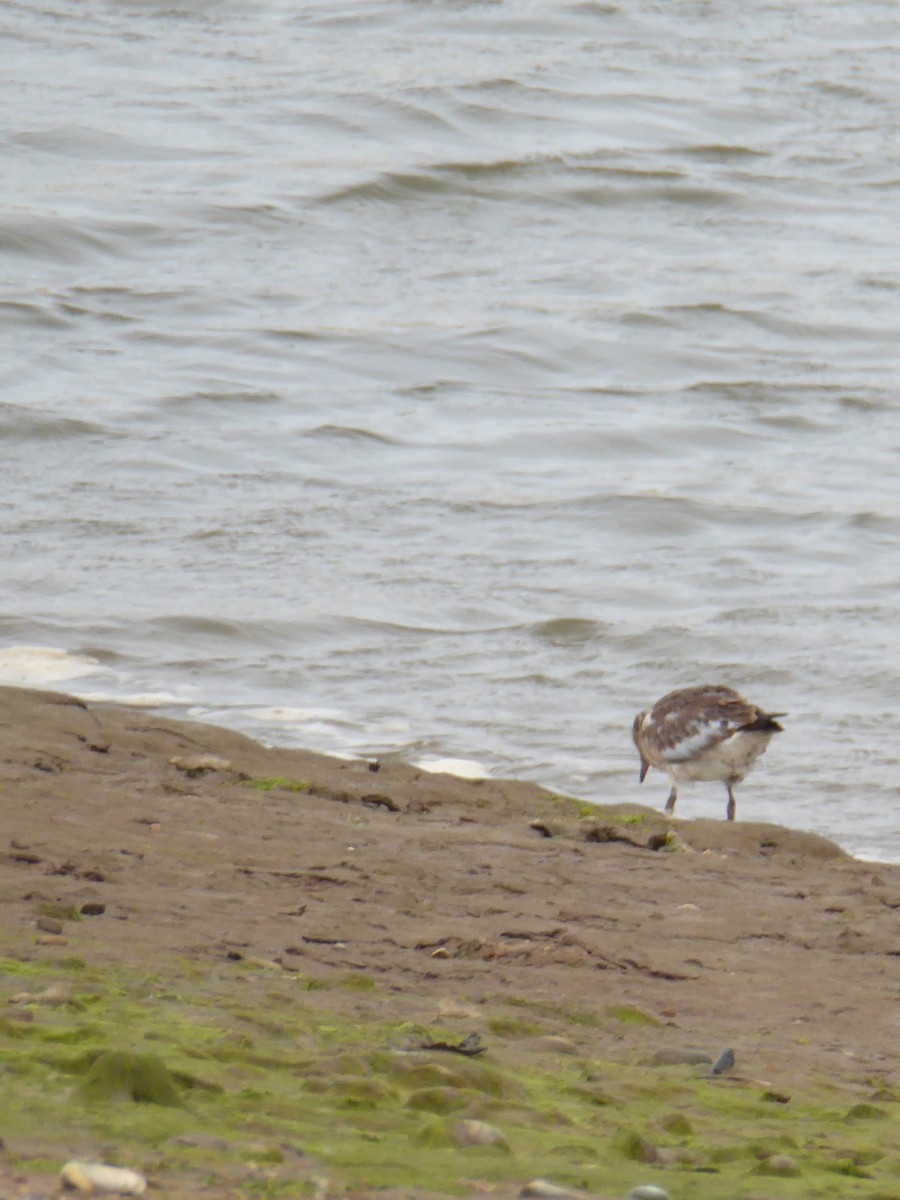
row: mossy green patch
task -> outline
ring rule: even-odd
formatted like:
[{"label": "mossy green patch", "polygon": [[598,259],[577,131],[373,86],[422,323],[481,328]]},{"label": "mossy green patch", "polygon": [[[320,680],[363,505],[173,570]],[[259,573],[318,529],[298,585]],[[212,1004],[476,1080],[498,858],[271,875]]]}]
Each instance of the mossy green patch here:
[{"label": "mossy green patch", "polygon": [[[0,1125],[5,1137],[27,1139],[53,1159],[73,1141],[114,1147],[118,1157],[141,1170],[173,1157],[196,1168],[221,1162],[223,1143],[233,1161],[266,1163],[272,1195],[299,1195],[306,1184],[294,1176],[283,1146],[299,1144],[316,1167],[343,1187],[412,1187],[446,1194],[466,1191],[466,1178],[507,1186],[551,1173],[554,1182],[602,1194],[625,1195],[644,1164],[671,1194],[698,1200],[722,1200],[761,1189],[755,1171],[780,1155],[794,1160],[801,1175],[773,1176],[763,1185],[789,1200],[867,1200],[890,1195],[900,1162],[890,1149],[895,1121],[891,1094],[880,1080],[877,1103],[863,1086],[810,1078],[791,1085],[789,1105],[766,1102],[763,1084],[667,1074],[638,1065],[652,1021],[638,1009],[598,1011],[546,1000],[491,999],[490,1019],[499,1022],[479,1058],[404,1047],[434,1040],[458,1041],[458,1033],[396,1023],[381,988],[333,987],[309,991],[298,976],[242,973],[240,962],[211,970],[194,962],[157,962],[144,978],[113,967],[99,969],[7,960],[9,990],[58,987],[72,994],[81,1008],[32,1006],[32,1021],[0,1020]],[[533,1021],[540,1031],[570,1034],[592,1028],[614,1032],[617,1057],[581,1059],[530,1053],[515,1041]],[[507,1150],[455,1144],[451,1127],[465,1118],[495,1125]],[[179,1145],[180,1136],[200,1133],[210,1144]]]},{"label": "mossy green patch", "polygon": [[868,1103],[857,1103],[846,1112],[844,1120],[849,1121],[855,1121],[876,1119],[885,1117],[885,1110]]},{"label": "mossy green patch", "polygon": [[647,1025],[659,1028],[664,1027],[664,1022],[658,1018],[642,1010],[630,1005],[617,1004],[608,1006],[604,1011],[610,1017],[621,1022]]},{"label": "mossy green patch", "polygon": [[182,1104],[173,1078],[165,1064],[158,1056],[150,1054],[137,1054],[129,1051],[109,1050],[91,1057],[83,1082],[78,1090],[79,1097],[88,1102],[117,1102],[128,1101],[176,1107]]},{"label": "mossy green patch", "polygon": [[39,916],[60,920],[81,921],[83,917],[75,905],[54,901],[44,901],[38,907],[37,912]]},{"label": "mossy green patch", "polygon": [[664,1116],[659,1123],[661,1128],[674,1135],[680,1138],[690,1137],[694,1131],[691,1121],[686,1117],[684,1113],[677,1112]]},{"label": "mossy green patch", "polygon": [[43,960],[38,961],[34,960],[0,956],[0,976],[6,981],[20,977],[52,977],[58,973]]},{"label": "mossy green patch", "polygon": [[361,971],[354,971],[346,974],[337,979],[334,986],[349,989],[369,991],[376,989],[376,983],[373,977]]}]

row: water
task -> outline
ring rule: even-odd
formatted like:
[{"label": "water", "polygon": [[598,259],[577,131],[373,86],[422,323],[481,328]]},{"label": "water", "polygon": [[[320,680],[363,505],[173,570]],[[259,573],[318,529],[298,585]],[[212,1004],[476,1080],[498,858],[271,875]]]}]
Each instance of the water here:
[{"label": "water", "polygon": [[[674,686],[723,680],[788,716],[786,730],[738,792],[738,814],[819,830],[860,855],[900,860],[897,808],[898,612],[900,300],[898,27],[893,3],[576,2],[139,3],[0,3],[4,164],[0,210],[0,677],[159,705],[276,740],[342,753],[398,751],[412,760],[463,759],[590,798],[664,803],[668,782],[654,773],[640,789],[629,727],[634,713]],[[725,789],[706,784],[679,797],[684,815],[722,815]]]}]

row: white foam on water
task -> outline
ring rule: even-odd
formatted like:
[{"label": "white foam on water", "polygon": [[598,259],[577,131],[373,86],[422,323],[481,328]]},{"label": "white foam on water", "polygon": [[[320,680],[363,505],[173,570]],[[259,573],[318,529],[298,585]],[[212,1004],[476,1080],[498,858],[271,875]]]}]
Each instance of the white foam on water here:
[{"label": "white foam on water", "polygon": [[324,722],[341,724],[346,723],[346,715],[342,710],[326,708],[299,708],[288,706],[275,706],[271,707],[247,710],[247,715],[256,720],[264,722],[276,722],[284,724],[314,724],[318,725]]},{"label": "white foam on water", "polygon": [[38,686],[74,679],[97,672],[102,667],[96,660],[87,656],[79,656],[58,648],[34,646],[14,646],[0,649],[0,683],[9,685]]},{"label": "white foam on water", "polygon": [[430,773],[439,773],[450,774],[467,780],[479,780],[489,778],[489,773],[483,765],[475,760],[448,757],[446,758],[426,758],[412,763],[415,767]]},{"label": "white foam on water", "polygon": [[193,702],[169,692],[124,693],[94,692],[90,693],[78,691],[79,697],[89,703],[113,703],[131,707],[152,709],[157,708],[167,708],[185,706]]}]

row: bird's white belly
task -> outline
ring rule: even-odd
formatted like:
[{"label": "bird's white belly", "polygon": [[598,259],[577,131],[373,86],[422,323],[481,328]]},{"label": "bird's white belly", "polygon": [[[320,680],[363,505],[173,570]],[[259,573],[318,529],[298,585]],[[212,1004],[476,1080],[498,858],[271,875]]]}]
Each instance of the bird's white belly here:
[{"label": "bird's white belly", "polygon": [[771,739],[772,734],[764,731],[754,731],[746,733],[737,733],[715,746],[701,753],[689,761],[666,764],[666,769],[675,782],[708,781],[726,781],[737,782],[743,779],[763,752]]}]

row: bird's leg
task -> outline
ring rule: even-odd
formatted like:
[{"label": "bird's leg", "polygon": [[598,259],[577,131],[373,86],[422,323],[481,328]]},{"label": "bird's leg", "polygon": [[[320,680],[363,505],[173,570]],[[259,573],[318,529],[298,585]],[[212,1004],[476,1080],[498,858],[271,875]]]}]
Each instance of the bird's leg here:
[{"label": "bird's leg", "polygon": [[727,820],[732,822],[735,818],[735,809],[736,807],[732,782],[727,782],[728,800],[727,808],[726,812]]},{"label": "bird's leg", "polygon": [[674,782],[665,806],[665,813],[674,813],[677,796],[677,791]]}]

